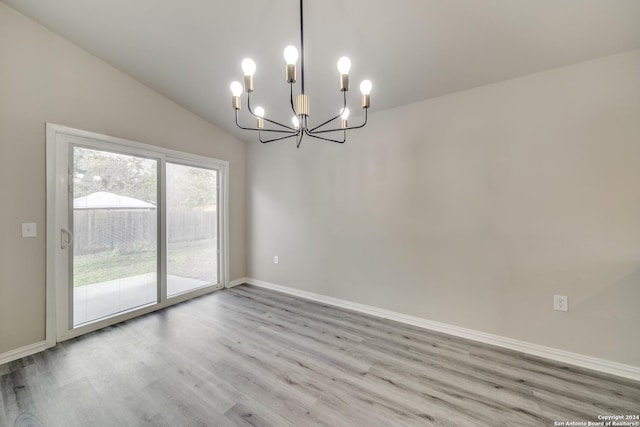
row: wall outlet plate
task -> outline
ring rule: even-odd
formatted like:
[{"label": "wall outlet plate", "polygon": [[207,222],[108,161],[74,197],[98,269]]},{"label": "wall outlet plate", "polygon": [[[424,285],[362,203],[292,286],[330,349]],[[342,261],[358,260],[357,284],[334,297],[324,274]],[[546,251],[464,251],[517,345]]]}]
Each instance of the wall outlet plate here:
[{"label": "wall outlet plate", "polygon": [[275,255],[274,258],[274,264],[279,264],[279,256]]},{"label": "wall outlet plate", "polygon": [[554,310],[567,312],[568,310],[568,296],[558,295],[554,295]]},{"label": "wall outlet plate", "polygon": [[36,223],[22,223],[22,236],[23,238],[36,237],[37,235],[37,228]]}]

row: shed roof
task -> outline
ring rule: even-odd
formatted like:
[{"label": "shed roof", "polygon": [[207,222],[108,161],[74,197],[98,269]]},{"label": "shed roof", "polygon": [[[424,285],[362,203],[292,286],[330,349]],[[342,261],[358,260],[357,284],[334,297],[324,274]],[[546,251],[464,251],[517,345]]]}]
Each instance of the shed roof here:
[{"label": "shed roof", "polygon": [[131,197],[123,196],[108,192],[95,192],[86,196],[75,198],[73,201],[73,208],[76,209],[154,209],[157,207],[152,203],[151,203]]}]

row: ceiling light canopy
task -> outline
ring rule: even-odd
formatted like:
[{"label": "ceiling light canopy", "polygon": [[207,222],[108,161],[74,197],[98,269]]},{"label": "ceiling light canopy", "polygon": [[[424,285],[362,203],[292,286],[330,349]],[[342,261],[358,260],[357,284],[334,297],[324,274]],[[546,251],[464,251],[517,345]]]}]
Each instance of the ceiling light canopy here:
[{"label": "ceiling light canopy", "polygon": [[[283,124],[266,117],[264,107],[251,107],[251,94],[254,90],[254,83],[253,78],[256,71],[256,64],[251,58],[245,58],[242,62],[241,66],[244,73],[244,86],[238,81],[231,82],[232,102],[232,107],[235,112],[235,122],[238,127],[245,130],[257,131],[260,142],[265,143],[291,138],[295,138],[299,148],[304,135],[326,141],[341,143],[346,142],[346,131],[364,127],[367,122],[372,84],[370,80],[363,80],[360,85],[362,96],[361,106],[364,111],[364,119],[360,125],[350,127],[348,123],[349,111],[347,107],[347,93],[349,89],[349,72],[351,68],[351,62],[349,58],[343,55],[337,62],[337,67],[339,74],[339,89],[342,94],[343,104],[337,115],[314,127],[310,123],[309,97],[305,92],[304,45],[303,6],[303,0],[300,0],[300,53],[294,45],[288,45],[284,50],[284,58],[286,62],[286,81],[290,86],[290,103],[293,114],[291,125]],[[248,112],[256,119],[256,127],[251,127],[242,126],[239,122],[239,111],[241,107],[241,97],[243,90],[246,94]],[[300,70],[300,91],[294,98],[294,86],[297,80],[297,61],[301,59]],[[328,126],[339,119],[340,124],[337,128]],[[265,122],[269,124],[265,129]]]}]

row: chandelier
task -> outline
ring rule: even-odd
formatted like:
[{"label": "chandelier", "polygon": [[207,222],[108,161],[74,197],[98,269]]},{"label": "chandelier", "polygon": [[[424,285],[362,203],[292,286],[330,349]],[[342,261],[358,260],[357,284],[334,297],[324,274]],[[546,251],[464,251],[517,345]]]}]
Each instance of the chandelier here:
[{"label": "chandelier", "polygon": [[[256,64],[251,58],[245,58],[241,64],[244,75],[244,86],[238,81],[231,82],[232,102],[232,107],[235,113],[235,122],[239,129],[257,131],[260,142],[265,143],[291,138],[296,138],[296,145],[298,149],[305,135],[322,140],[339,143],[344,143],[346,139],[346,131],[364,127],[367,122],[367,113],[370,106],[370,94],[373,84],[368,80],[363,80],[360,85],[362,96],[361,106],[364,111],[364,118],[362,124],[355,126],[348,126],[349,109],[347,107],[347,93],[349,89],[349,71],[351,67],[351,60],[345,56],[341,57],[337,63],[339,74],[339,87],[342,94],[343,104],[337,115],[326,120],[315,126],[310,123],[310,102],[309,97],[305,92],[303,0],[300,0],[300,54],[295,46],[289,45],[284,50],[284,56],[286,63],[286,81],[290,86],[290,104],[293,115],[290,126],[265,117],[265,109],[259,106],[252,108],[251,101],[251,95],[254,90],[254,76],[256,69]],[[246,94],[247,109],[257,122],[255,127],[242,126],[239,121],[239,111],[241,107],[241,96],[244,90]],[[300,93],[294,97],[294,85],[297,79],[297,70],[296,65],[300,58]]]}]

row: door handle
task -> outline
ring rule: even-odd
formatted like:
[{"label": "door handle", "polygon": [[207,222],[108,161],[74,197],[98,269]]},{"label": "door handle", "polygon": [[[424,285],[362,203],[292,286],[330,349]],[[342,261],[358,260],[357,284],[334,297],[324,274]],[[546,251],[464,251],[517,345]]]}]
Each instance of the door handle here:
[{"label": "door handle", "polygon": [[65,249],[71,245],[73,241],[73,235],[69,230],[62,228],[61,229],[61,249]]}]

